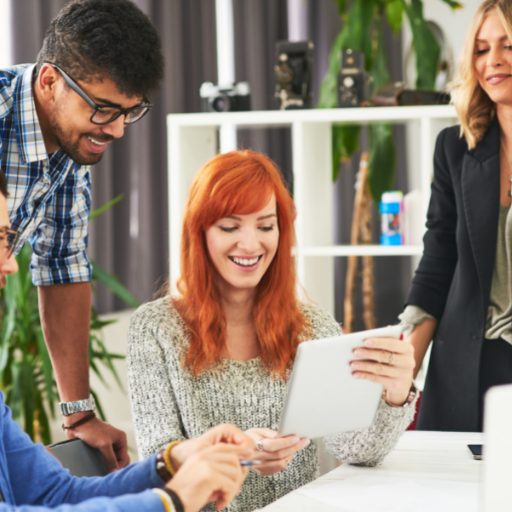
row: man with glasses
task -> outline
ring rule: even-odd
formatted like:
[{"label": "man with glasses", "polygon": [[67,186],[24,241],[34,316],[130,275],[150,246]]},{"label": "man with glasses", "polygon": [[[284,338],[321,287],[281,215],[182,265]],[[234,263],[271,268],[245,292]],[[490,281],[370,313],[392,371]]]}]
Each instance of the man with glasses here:
[{"label": "man with glasses", "polygon": [[129,464],[125,434],[96,418],[93,413],[95,406],[89,390],[88,348],[91,300],[91,268],[86,254],[90,205],[90,166],[99,162],[109,143],[123,135],[126,126],[140,120],[151,108],[150,97],[159,87],[163,77],[164,65],[160,40],[154,27],[146,16],[129,0],[73,0],[61,10],[48,29],[36,64],[15,66],[0,71],[0,167],[6,173],[9,191],[8,208],[13,229],[20,233],[13,250],[15,254],[29,241],[34,249],[31,266],[34,284],[38,286],[42,326],[54,368],[68,438],[77,437],[102,451],[110,471]]}]

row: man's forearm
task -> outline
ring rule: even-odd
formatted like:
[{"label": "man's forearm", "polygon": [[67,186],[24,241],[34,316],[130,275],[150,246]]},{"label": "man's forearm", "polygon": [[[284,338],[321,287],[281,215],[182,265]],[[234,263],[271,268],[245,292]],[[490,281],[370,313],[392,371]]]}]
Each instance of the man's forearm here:
[{"label": "man's forearm", "polygon": [[90,283],[81,283],[59,284],[39,287],[39,304],[43,331],[52,362],[61,401],[74,401],[89,397],[89,368],[88,355],[91,301],[91,290]]}]

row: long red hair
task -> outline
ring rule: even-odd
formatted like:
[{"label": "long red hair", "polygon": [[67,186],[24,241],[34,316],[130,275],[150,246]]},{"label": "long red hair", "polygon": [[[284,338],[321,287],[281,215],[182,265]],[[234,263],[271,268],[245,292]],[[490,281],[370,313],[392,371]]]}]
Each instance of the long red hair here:
[{"label": "long red hair", "polygon": [[253,151],[237,151],[219,155],[210,160],[196,175],[192,184],[185,209],[181,245],[181,274],[177,286],[180,295],[171,299],[191,333],[190,345],[184,360],[184,366],[190,368],[194,374],[198,375],[212,364],[220,362],[220,355],[226,340],[226,323],[218,289],[215,281],[218,274],[209,256],[205,240],[205,230],[219,220],[230,215],[255,213],[267,205],[273,194],[275,195],[279,230],[279,245],[274,258],[257,287],[254,301],[253,318],[262,360],[271,373],[286,378],[286,371],[295,357],[298,345],[310,328],[310,323],[301,310],[296,294],[296,281],[295,262],[291,251],[295,243],[295,206],[279,172],[269,158]]}]

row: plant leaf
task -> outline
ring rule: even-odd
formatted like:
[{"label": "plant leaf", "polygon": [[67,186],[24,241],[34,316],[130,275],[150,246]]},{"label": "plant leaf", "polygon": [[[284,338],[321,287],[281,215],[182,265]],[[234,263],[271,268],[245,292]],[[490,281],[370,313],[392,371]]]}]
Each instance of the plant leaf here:
[{"label": "plant leaf", "polygon": [[383,192],[391,190],[394,183],[396,164],[396,151],[392,132],[393,128],[392,124],[387,123],[385,124],[375,124],[369,125],[369,171],[368,180],[372,197],[375,204],[379,204]]},{"label": "plant leaf", "polygon": [[403,18],[403,7],[402,0],[393,0],[386,4],[386,17],[391,28],[396,35],[399,32],[402,26]]},{"label": "plant leaf", "polygon": [[44,386],[48,403],[51,404],[50,407],[52,418],[55,418],[55,413],[54,404],[58,397],[54,391],[55,387],[53,373],[53,369],[48,351],[46,345],[42,330],[41,328],[36,330],[37,341],[39,353],[41,360],[42,371],[44,380]]},{"label": "plant leaf", "polygon": [[117,277],[107,272],[103,269],[95,262],[91,259],[92,269],[92,279],[99,281],[130,306],[136,308],[140,305],[133,295],[119,282]]},{"label": "plant leaf", "polygon": [[417,77],[416,86],[418,89],[431,90],[435,90],[435,81],[438,70],[438,65],[441,51],[439,44],[430,29],[423,16],[423,3],[419,0],[402,0],[405,11],[409,20],[413,37],[413,46],[416,56],[416,63]]},{"label": "plant leaf", "polygon": [[123,194],[121,194],[116,197],[99,208],[89,213],[89,220],[91,220],[95,218],[103,213],[108,210],[123,199]]},{"label": "plant leaf", "polygon": [[390,83],[390,78],[385,51],[384,51],[383,28],[382,16],[376,16],[375,21],[374,37],[376,45],[374,57],[372,61],[371,74],[373,78],[373,91],[374,95],[383,85]]},{"label": "plant leaf", "polygon": [[454,10],[460,9],[464,7],[464,5],[459,2],[452,0],[442,0],[443,2],[447,4]]},{"label": "plant leaf", "polygon": [[359,151],[359,141],[361,126],[359,125],[335,125],[333,124],[331,129],[333,154],[332,157],[332,175],[333,183],[337,179],[340,169],[340,165],[342,161],[350,159],[352,154]]},{"label": "plant leaf", "polygon": [[333,1],[337,4],[340,17],[343,19],[346,14],[346,0],[335,0]]},{"label": "plant leaf", "polygon": [[342,30],[338,35],[331,49],[329,56],[329,69],[321,85],[319,100],[317,108],[337,108],[337,93],[338,75],[341,64],[341,49],[344,35]]},{"label": "plant leaf", "polygon": [[90,391],[94,398],[96,404],[97,410],[101,420],[106,421],[106,417],[103,410],[101,403],[97,394],[92,388]]}]

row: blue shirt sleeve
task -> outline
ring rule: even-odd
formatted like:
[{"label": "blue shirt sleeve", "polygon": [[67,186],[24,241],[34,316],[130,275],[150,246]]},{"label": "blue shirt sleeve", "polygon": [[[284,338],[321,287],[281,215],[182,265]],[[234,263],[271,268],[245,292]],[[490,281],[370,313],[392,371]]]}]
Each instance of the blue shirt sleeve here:
[{"label": "blue shirt sleeve", "polygon": [[91,266],[86,253],[88,242],[88,226],[91,203],[91,195],[90,170],[89,166],[82,166],[70,173],[54,194],[46,207],[45,216],[31,237],[33,252],[31,267],[35,286],[68,283],[87,282],[91,280]]},{"label": "blue shirt sleeve", "polygon": [[12,419],[10,410],[3,402],[3,397],[0,393],[2,441],[0,448],[0,480],[3,493],[7,503],[0,503],[0,512],[14,511],[23,512],[42,512],[50,509],[60,511],[143,512],[148,511],[163,512],[164,508],[160,498],[148,489],[162,487],[164,483],[156,472],[155,455],[104,477],[84,478],[73,477],[41,444],[34,444],[30,439]]},{"label": "blue shirt sleeve", "polygon": [[161,499],[153,492],[148,490],[142,493],[125,495],[117,498],[95,498],[84,501],[77,505],[65,504],[55,507],[20,505],[10,505],[6,503],[0,503],[0,512],[166,512]]}]

